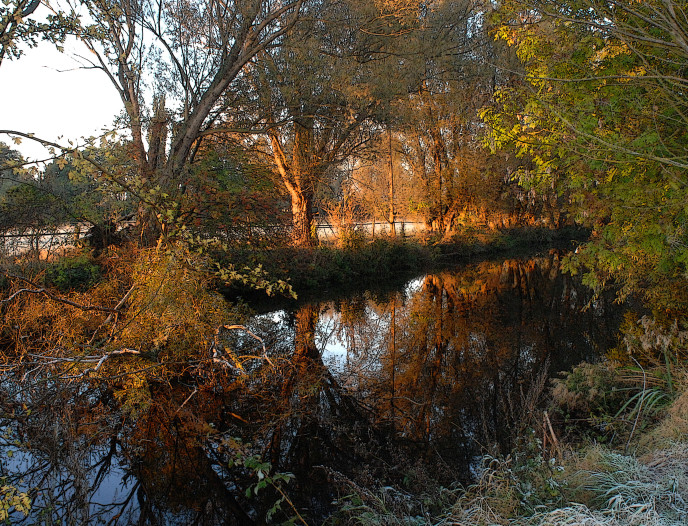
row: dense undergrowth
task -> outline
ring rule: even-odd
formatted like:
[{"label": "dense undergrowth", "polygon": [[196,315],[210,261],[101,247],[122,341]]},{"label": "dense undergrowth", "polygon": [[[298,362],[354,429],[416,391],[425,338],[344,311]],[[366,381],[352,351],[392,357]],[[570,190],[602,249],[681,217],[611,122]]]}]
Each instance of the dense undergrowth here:
[{"label": "dense undergrowth", "polygon": [[[233,250],[224,257],[238,268],[261,268],[276,279],[287,280],[299,296],[333,292],[352,287],[375,285],[385,282],[395,285],[402,283],[417,273],[504,254],[510,254],[548,247],[558,244],[570,249],[572,241],[584,239],[588,232],[578,228],[565,228],[558,230],[546,228],[524,228],[504,230],[486,230],[471,228],[459,232],[449,240],[427,240],[378,238],[370,242],[341,247],[322,245],[314,249],[303,249],[287,247],[258,250],[253,247]],[[247,288],[235,287],[226,291],[231,295],[248,293]]]}]

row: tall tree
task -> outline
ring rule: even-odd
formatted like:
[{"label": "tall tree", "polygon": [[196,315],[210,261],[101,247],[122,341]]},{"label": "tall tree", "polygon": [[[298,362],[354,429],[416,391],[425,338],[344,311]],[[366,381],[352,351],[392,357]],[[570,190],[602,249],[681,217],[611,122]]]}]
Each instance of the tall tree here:
[{"label": "tall tree", "polygon": [[[228,3],[214,0],[184,0],[177,2],[162,0],[94,0],[86,4],[93,23],[82,33],[82,39],[93,55],[90,65],[105,72],[118,92],[124,107],[131,143],[131,154],[137,169],[139,192],[150,206],[146,221],[150,229],[149,241],[155,240],[160,232],[155,219],[162,220],[166,228],[174,229],[174,222],[179,218],[189,173],[189,165],[206,129],[227,106],[226,92],[243,74],[248,63],[257,55],[272,46],[277,46],[294,25],[303,1],[243,0]],[[145,89],[152,82],[152,106],[146,106],[151,96]]]},{"label": "tall tree", "polygon": [[369,124],[377,109],[380,99],[371,91],[373,80],[372,70],[365,55],[370,53],[371,38],[362,31],[364,25],[371,22],[371,13],[362,11],[356,3],[345,0],[330,2],[315,0],[304,3],[303,17],[283,46],[267,50],[259,56],[253,78],[258,118],[266,128],[260,149],[271,161],[276,175],[290,198],[294,245],[311,246],[316,242],[311,231],[313,219],[313,201],[319,184],[340,163],[369,141],[371,134]]},{"label": "tall tree", "polygon": [[383,129],[379,124],[388,113],[390,100],[408,92],[408,79],[404,77],[411,70],[398,57],[402,55],[403,37],[414,29],[420,2],[416,0],[403,0],[392,5],[382,2],[363,4],[349,0],[326,1],[310,0],[303,4],[303,16],[282,46],[269,48],[259,55],[251,72],[252,85],[248,96],[246,119],[255,127],[257,122],[263,133],[253,144],[272,163],[276,178],[283,187],[291,202],[294,245],[312,246],[315,241],[311,231],[314,199],[319,186],[337,172],[337,168],[343,161],[360,154],[361,148]]},{"label": "tall tree", "polygon": [[511,68],[514,56],[501,42],[495,42],[489,32],[489,16],[493,8],[493,3],[470,0],[455,0],[450,2],[430,2],[421,14],[421,29],[409,38],[415,42],[409,46],[420,51],[415,58],[423,74],[422,80],[397,108],[395,125],[405,166],[414,176],[418,182],[415,206],[430,230],[439,235],[448,235],[465,216],[485,218],[487,213],[514,214],[519,210],[514,206],[518,201],[510,191],[509,170],[503,159],[488,155],[482,148],[481,141],[484,126],[479,117],[479,110],[490,102],[495,89],[506,80],[499,68]]}]

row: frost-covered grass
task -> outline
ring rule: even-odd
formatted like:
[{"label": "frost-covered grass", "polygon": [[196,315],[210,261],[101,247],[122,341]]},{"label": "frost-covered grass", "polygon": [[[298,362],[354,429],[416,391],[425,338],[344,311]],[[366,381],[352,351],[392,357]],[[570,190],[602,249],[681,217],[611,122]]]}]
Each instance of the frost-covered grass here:
[{"label": "frost-covered grass", "polygon": [[[524,505],[522,492],[512,490],[524,482],[513,478],[512,469],[508,464],[500,463],[483,474],[480,482],[468,490],[444,519],[426,524],[499,525],[527,526],[584,525],[626,526],[639,525],[675,526],[688,524],[688,473],[686,469],[688,458],[688,444],[676,444],[671,448],[657,451],[639,458],[633,455],[625,455],[596,446],[573,456],[553,470],[555,482],[565,500],[558,507],[552,502],[528,507]],[[515,495],[519,497],[518,503],[513,501]]]},{"label": "frost-covered grass", "polygon": [[[433,496],[438,501],[431,503],[431,495],[419,498],[385,489],[374,495],[369,492],[360,493],[331,524],[351,524],[371,526],[452,526],[681,526],[688,523],[688,443],[678,443],[670,448],[656,451],[641,458],[623,454],[596,446],[574,455],[562,463],[550,462],[538,473],[520,473],[512,458],[497,460],[489,457],[484,464],[479,482],[466,489],[446,489]],[[434,514],[429,510],[444,505],[443,511]],[[548,488],[534,488],[536,480]]]}]

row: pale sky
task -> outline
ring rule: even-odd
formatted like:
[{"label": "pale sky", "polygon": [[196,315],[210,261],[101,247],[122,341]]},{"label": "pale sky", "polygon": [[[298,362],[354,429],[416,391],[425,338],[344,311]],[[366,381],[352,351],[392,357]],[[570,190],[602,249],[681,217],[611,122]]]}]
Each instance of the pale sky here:
[{"label": "pale sky", "polygon": [[[76,48],[67,44],[65,53],[60,53],[50,44],[41,43],[37,48],[27,50],[24,56],[17,60],[4,59],[0,67],[0,128],[32,133],[45,139],[66,144],[68,139],[76,141],[83,136],[101,135],[103,129],[111,129],[114,118],[121,111],[122,105],[116,91],[102,72],[95,70],[78,70],[78,64],[69,56]],[[21,152],[24,156],[33,160],[45,158],[49,155],[43,147],[25,138],[20,145],[15,145],[7,135],[0,135],[0,142],[4,142]],[[57,136],[64,136],[60,141]]]}]

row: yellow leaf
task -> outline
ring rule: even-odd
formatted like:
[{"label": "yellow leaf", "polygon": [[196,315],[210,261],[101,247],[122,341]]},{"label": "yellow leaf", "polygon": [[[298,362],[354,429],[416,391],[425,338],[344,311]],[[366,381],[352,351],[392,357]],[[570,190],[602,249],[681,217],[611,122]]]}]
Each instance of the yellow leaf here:
[{"label": "yellow leaf", "polygon": [[13,142],[18,145],[21,144],[22,140],[20,137],[13,137]]}]

